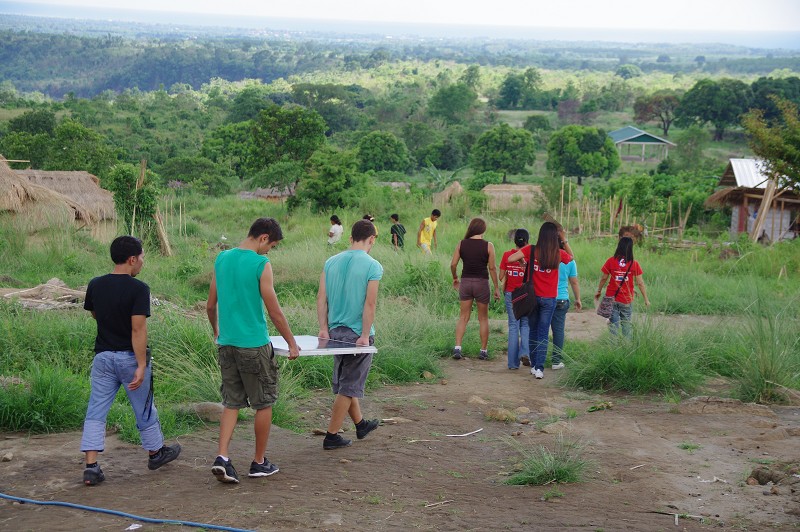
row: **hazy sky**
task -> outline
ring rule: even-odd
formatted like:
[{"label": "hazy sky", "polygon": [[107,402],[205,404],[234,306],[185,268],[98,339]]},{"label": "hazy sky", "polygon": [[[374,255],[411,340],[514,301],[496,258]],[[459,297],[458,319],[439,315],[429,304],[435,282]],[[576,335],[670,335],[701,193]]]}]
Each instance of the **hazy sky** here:
[{"label": "hazy sky", "polygon": [[273,17],[480,25],[547,27],[608,28],[678,30],[760,31],[800,31],[800,0],[671,0],[664,2],[650,2],[637,0],[343,0],[26,0],[31,3],[112,7],[135,9],[227,14]]}]

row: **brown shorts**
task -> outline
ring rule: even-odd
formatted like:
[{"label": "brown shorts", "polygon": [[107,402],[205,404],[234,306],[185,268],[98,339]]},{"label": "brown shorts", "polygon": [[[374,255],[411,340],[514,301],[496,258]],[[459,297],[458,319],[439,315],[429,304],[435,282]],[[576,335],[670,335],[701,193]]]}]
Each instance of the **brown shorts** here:
[{"label": "brown shorts", "polygon": [[221,387],[222,403],[226,408],[239,409],[249,406],[256,410],[272,406],[276,402],[278,395],[278,368],[274,358],[273,349],[271,343],[257,348],[240,348],[232,346],[218,346],[218,362],[221,370],[222,382]]},{"label": "brown shorts", "polygon": [[484,304],[489,304],[491,295],[488,279],[476,278],[461,278],[459,285],[459,299],[462,301],[470,301],[474,299],[476,302]]}]

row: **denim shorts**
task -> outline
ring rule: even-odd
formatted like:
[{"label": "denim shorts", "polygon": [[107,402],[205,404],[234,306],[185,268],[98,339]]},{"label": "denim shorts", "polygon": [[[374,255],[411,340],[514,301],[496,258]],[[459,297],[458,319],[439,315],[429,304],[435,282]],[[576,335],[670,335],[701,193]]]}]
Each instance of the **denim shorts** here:
[{"label": "denim shorts", "polygon": [[274,352],[271,343],[255,348],[241,348],[233,346],[218,346],[218,362],[220,367],[222,380],[221,389],[222,403],[226,408],[239,409],[249,406],[256,410],[270,407],[276,402],[278,395],[278,368],[274,358]]},{"label": "denim shorts", "polygon": [[[365,385],[371,366],[373,354],[369,353],[349,355],[334,355],[334,363],[332,381],[332,390],[334,394],[355,398],[360,398],[364,396]],[[360,336],[350,328],[341,326],[330,330],[329,334],[331,339],[355,344]],[[374,345],[374,337],[370,335],[369,340],[370,345]]]}]

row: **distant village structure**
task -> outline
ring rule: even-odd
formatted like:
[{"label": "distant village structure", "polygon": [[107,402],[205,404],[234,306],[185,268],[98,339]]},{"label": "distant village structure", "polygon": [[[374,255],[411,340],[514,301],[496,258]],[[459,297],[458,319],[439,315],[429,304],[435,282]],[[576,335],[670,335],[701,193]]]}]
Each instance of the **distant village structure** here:
[{"label": "distant village structure", "polygon": [[[660,161],[668,157],[670,147],[676,147],[676,144],[655,135],[651,134],[632,126],[625,127],[608,133],[617,148],[621,159],[629,161],[652,162]],[[632,154],[632,147],[636,147],[636,151],[640,151],[640,154]]]},{"label": "distant village structure", "polygon": [[[767,239],[771,242],[796,238],[798,234],[798,216],[800,216],[800,193],[789,190],[776,190],[764,170],[764,163],[757,159],[730,159],[718,185],[723,187],[706,200],[705,205],[710,208],[728,205],[732,207],[730,233],[734,237],[745,231],[756,239]],[[757,234],[752,234],[758,222],[761,226]],[[763,207],[767,210],[761,213],[763,220],[759,220],[758,216]],[[767,206],[763,206],[766,197]]]}]

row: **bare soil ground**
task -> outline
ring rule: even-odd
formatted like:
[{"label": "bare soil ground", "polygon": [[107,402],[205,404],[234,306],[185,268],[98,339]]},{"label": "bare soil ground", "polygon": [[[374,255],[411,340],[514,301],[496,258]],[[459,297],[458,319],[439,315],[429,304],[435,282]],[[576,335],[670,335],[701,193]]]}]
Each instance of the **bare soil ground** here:
[{"label": "bare soil ground", "polygon": [[[800,528],[800,484],[748,485],[745,481],[756,467],[777,469],[800,462],[800,408],[689,400],[676,405],[660,398],[596,395],[558,387],[555,371],[546,371],[544,380],[536,381],[527,371],[507,371],[503,353],[490,360],[443,361],[447,381],[405,386],[389,386],[370,392],[362,404],[367,417],[406,418],[407,422],[385,425],[347,449],[323,452],[321,437],[273,428],[267,455],[282,471],[266,479],[246,479],[253,444],[250,424],[239,425],[230,454],[242,477],[240,485],[222,485],[209,473],[216,449],[216,425],[179,438],[184,450],[179,459],[157,471],[147,471],[145,452],[110,435],[101,462],[107,481],[92,489],[81,485],[82,456],[77,452],[80,436],[77,432],[44,436],[0,434],[0,456],[12,452],[12,461],[0,463],[0,493],[46,501],[64,501],[155,518],[185,520],[252,530],[310,529],[327,530],[589,530],[699,530],[715,528],[793,530]],[[522,460],[511,440],[526,447],[551,446],[559,435],[582,442],[584,457],[592,462],[585,481],[577,484],[517,487],[503,484]],[[0,530],[123,530],[136,520],[63,507],[14,503],[0,499]],[[603,320],[588,311],[568,316],[567,332],[574,338],[590,338],[603,332]],[[308,424],[324,428],[332,397],[322,389],[300,406]],[[498,406],[517,413],[517,423],[487,420],[485,412]],[[714,322],[693,317],[667,317],[674,326],[693,327]],[[609,400],[614,407],[589,413],[587,408]],[[700,445],[694,450],[681,449],[682,442]],[[448,437],[477,430],[483,430],[467,437]],[[142,529],[153,529],[162,525],[144,524]]]}]

